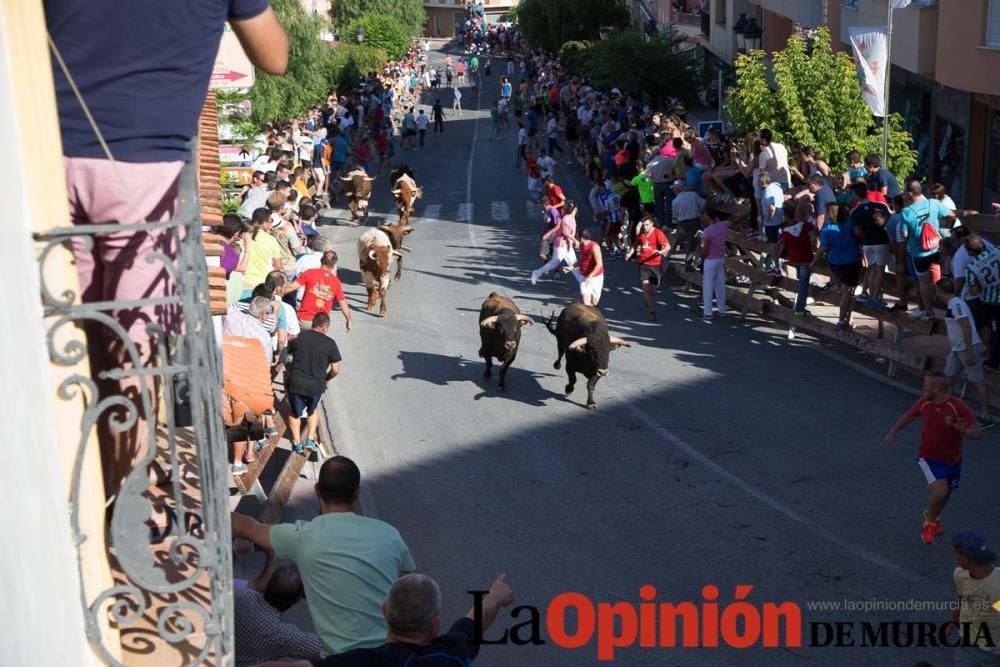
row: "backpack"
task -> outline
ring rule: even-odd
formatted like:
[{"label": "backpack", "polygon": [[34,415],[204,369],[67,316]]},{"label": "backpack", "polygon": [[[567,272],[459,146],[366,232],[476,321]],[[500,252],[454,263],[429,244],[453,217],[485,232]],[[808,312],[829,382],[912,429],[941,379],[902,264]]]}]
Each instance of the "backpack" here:
[{"label": "backpack", "polygon": [[926,212],[917,215],[917,221],[921,226],[920,243],[921,241],[921,249],[926,252],[938,250],[941,241],[941,237],[937,229],[929,222],[930,212],[930,205],[925,202],[926,206]]}]

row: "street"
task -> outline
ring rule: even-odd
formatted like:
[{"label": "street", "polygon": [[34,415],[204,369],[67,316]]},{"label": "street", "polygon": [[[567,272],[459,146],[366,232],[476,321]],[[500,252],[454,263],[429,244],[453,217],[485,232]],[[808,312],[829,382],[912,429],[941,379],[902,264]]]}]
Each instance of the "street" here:
[{"label": "street", "polygon": [[[610,258],[601,306],[612,332],[632,345],[612,352],[610,374],[596,385],[597,412],[585,410],[586,383],[565,397],[565,371],[553,369],[557,347],[543,320],[578,297],[573,277],[547,277],[532,288],[527,275],[536,265],[540,215],[528,197],[523,170],[513,169],[516,126],[499,141],[488,141],[489,113],[505,63],[497,61],[480,97],[464,89],[462,117],[451,115],[451,89],[439,90],[447,115],[443,137],[428,133],[422,152],[398,151],[394,163],[410,164],[425,195],[418,201],[401,280],[389,289],[387,317],[368,314],[354,247],[361,228],[342,224],[321,226],[340,254],[339,273],[355,316],[353,333],[346,334],[336,313],[331,331],[344,356],[343,371],[325,395],[337,452],[357,460],[363,475],[362,511],[397,526],[410,547],[419,570],[437,579],[444,595],[444,624],[464,614],[473,602],[468,590],[483,589],[503,571],[521,604],[539,608],[545,640],[545,608],[560,592],[579,592],[593,601],[640,603],[639,587],[654,585],[657,602],[704,602],[702,586],[718,586],[720,610],[733,601],[737,584],[754,586],[746,600],[754,606],[791,601],[802,606],[802,647],[731,649],[626,648],[615,652],[615,665],[910,665],[919,660],[950,665],[947,648],[861,648],[861,622],[945,621],[950,610],[847,612],[811,610],[810,601],[885,600],[951,601],[954,596],[949,536],[964,527],[995,531],[1000,511],[995,495],[1000,471],[995,430],[967,444],[962,481],[944,515],[946,537],[927,547],[919,539],[927,488],[915,462],[919,425],[910,426],[889,450],[878,447],[884,434],[915,397],[868,377],[759,320],[700,320],[700,294],[664,286],[658,298],[659,322],[646,322],[635,265]],[[510,296],[535,323],[526,329],[504,393],[482,375],[477,321],[481,302],[493,291]],[[544,645],[483,645],[477,666],[599,665],[594,639],[575,651]],[[854,647],[812,647],[808,623],[846,621],[857,623]],[[592,223],[580,169],[560,155],[556,180],[580,207],[580,227]],[[386,175],[375,180],[370,225],[396,220]],[[529,617],[501,615],[488,638]],[[291,513],[314,501],[299,494]]]}]

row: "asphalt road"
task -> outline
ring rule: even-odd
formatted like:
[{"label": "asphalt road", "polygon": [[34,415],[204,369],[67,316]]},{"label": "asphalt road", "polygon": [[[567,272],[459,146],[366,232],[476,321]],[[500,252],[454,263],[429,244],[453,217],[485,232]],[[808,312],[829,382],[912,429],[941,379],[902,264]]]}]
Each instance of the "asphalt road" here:
[{"label": "asphalt road", "polygon": [[[921,659],[950,665],[951,653],[939,648],[810,647],[809,622],[854,621],[854,641],[861,643],[861,622],[945,621],[950,611],[820,612],[806,607],[813,600],[951,601],[953,562],[946,539],[927,547],[918,539],[926,488],[916,464],[917,427],[910,427],[888,451],[878,448],[882,436],[914,397],[847,368],[804,341],[789,343],[782,331],[732,317],[712,322],[698,321],[700,296],[675,289],[661,292],[657,323],[646,323],[634,265],[611,261],[601,306],[613,331],[633,344],[612,354],[610,374],[597,385],[597,412],[584,410],[585,386],[564,397],[565,374],[553,369],[555,343],[542,318],[576,299],[576,283],[570,276],[529,285],[541,224],[527,196],[523,173],[513,168],[514,134],[508,131],[501,142],[488,142],[489,118],[466,88],[464,116],[447,118],[444,136],[428,135],[424,151],[398,155],[413,167],[425,197],[419,201],[401,282],[390,288],[388,317],[368,315],[355,257],[356,226],[323,226],[341,254],[340,271],[355,317],[355,331],[347,335],[335,313],[333,333],[344,355],[344,367],[327,396],[338,451],[358,461],[365,479],[364,510],[400,528],[421,570],[441,582],[447,620],[464,614],[473,600],[465,591],[486,586],[504,571],[521,604],[539,607],[544,630],[545,608],[561,592],[576,591],[595,601],[639,603],[640,586],[655,585],[657,602],[703,602],[702,586],[718,585],[720,610],[730,604],[740,583],[754,586],[747,600],[759,609],[767,602],[796,601],[803,611],[802,648],[695,649],[633,648],[616,651],[616,665],[910,665]],[[943,517],[947,531],[978,526],[1000,544],[997,435],[968,445],[962,484]],[[504,394],[483,377],[476,320],[481,303],[493,290],[510,296],[537,322],[526,330]],[[594,639],[576,651],[546,644],[484,646],[477,666],[599,665]],[[561,164],[556,178],[581,205],[580,223],[591,220],[578,170]],[[371,223],[394,219],[386,178],[376,180]],[[499,65],[478,103],[486,110],[499,84]],[[512,624],[502,614],[489,638]],[[442,102],[450,108],[451,93],[443,89]]]}]

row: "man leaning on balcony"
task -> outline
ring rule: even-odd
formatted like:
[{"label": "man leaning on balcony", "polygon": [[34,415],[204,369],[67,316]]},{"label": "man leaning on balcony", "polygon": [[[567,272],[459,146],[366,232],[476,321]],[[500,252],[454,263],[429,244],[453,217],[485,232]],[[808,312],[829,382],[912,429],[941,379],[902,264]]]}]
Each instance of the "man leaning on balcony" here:
[{"label": "man leaning on balcony", "polygon": [[89,236],[84,230],[74,240],[74,252],[83,302],[131,302],[104,308],[114,322],[103,325],[92,320],[85,325],[92,376],[100,382],[101,398],[120,393],[141,405],[135,396],[144,389],[154,396],[151,415],[141,414],[131,429],[113,434],[104,415],[99,426],[106,495],[115,496],[124,478],[149,449],[148,419],[154,419],[156,387],[131,376],[119,381],[98,380],[101,370],[153,365],[156,343],[146,326],[154,325],[166,334],[182,331],[177,307],[148,301],[176,294],[177,288],[162,261],[149,261],[157,250],[173,262],[177,252],[172,231],[128,232],[127,224],[170,220],[177,214],[179,178],[182,166],[192,159],[190,143],[195,134],[225,22],[229,22],[252,62],[265,73],[283,74],[288,58],[287,36],[266,0],[177,0],[170,2],[122,2],[115,0],[45,0],[46,23],[53,47],[52,59],[71,220],[74,225],[119,224],[123,229]]}]

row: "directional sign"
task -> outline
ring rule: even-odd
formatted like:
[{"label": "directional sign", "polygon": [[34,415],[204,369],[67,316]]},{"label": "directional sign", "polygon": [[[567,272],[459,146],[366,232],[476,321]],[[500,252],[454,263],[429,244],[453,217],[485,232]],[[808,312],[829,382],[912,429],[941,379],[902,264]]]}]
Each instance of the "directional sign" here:
[{"label": "directional sign", "polygon": [[221,90],[248,88],[255,83],[255,70],[242,48],[236,35],[227,22],[216,58],[210,82],[210,89]]},{"label": "directional sign", "polygon": [[714,128],[719,130],[720,132],[724,132],[724,122],[721,120],[713,120],[715,121],[699,122],[698,125],[698,136],[704,139],[706,137],[709,130]]}]

